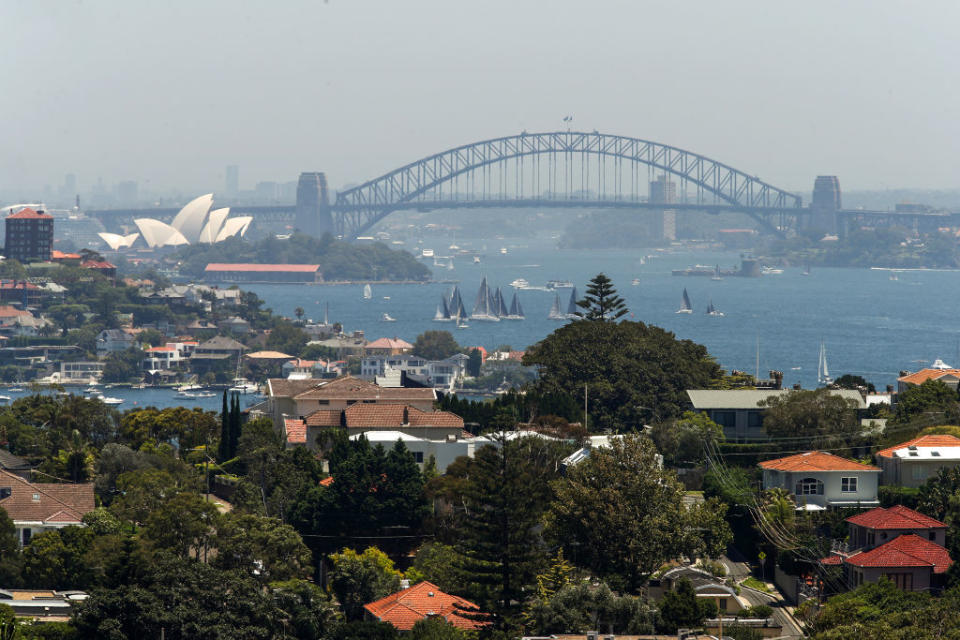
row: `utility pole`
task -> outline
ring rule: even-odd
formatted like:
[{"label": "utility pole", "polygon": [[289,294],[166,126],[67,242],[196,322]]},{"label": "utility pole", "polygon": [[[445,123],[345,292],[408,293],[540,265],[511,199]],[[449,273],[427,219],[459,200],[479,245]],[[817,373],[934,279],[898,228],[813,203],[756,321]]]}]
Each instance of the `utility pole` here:
[{"label": "utility pole", "polygon": [[589,385],[585,384],[584,389],[584,428],[588,433],[588,386]]}]

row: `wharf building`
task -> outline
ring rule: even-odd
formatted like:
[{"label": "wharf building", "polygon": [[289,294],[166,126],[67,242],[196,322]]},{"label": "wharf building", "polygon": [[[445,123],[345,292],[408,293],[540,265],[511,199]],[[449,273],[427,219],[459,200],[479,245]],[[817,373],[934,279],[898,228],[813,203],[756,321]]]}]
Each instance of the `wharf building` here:
[{"label": "wharf building", "polygon": [[28,207],[5,218],[5,257],[25,263],[49,261],[51,257],[54,238],[54,222],[52,216]]}]

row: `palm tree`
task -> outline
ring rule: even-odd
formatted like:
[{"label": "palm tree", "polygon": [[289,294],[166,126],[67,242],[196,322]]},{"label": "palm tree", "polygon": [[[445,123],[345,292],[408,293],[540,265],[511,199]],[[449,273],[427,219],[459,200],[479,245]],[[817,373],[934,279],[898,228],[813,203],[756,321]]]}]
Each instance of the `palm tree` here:
[{"label": "palm tree", "polygon": [[302,324],[302,320],[305,313],[304,309],[299,306],[295,308],[294,313],[298,320],[298,322]]}]

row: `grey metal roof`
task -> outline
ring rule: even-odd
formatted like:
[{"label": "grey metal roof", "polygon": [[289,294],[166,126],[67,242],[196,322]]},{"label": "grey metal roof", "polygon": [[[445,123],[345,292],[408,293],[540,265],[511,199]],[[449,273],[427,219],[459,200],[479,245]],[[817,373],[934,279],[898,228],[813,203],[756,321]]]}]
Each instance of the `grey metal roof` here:
[{"label": "grey metal roof", "polygon": [[[686,390],[694,409],[699,410],[721,409],[742,410],[757,408],[759,402],[774,396],[780,396],[791,393],[790,389],[773,390],[738,389],[734,390]],[[862,396],[857,390],[831,390],[831,395],[836,395],[855,401],[858,409],[863,409],[866,405]]]}]

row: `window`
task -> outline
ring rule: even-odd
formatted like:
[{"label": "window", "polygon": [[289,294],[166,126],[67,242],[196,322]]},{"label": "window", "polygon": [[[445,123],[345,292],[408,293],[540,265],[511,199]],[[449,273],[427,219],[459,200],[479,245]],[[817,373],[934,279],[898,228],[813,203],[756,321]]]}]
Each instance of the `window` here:
[{"label": "window", "polygon": [[722,427],[733,428],[736,426],[736,415],[734,411],[714,411],[711,419]]},{"label": "window", "polygon": [[890,579],[900,590],[911,591],[913,584],[913,573],[889,573],[885,576]]},{"label": "window", "polygon": [[33,503],[34,502],[39,502],[40,500],[40,494],[38,493],[34,493],[32,496]]},{"label": "window", "polygon": [[29,542],[31,538],[32,534],[32,530],[30,528],[26,528],[24,529],[23,530],[23,545],[26,546]]},{"label": "window", "polygon": [[842,477],[841,480],[841,492],[846,493],[853,493],[857,492],[858,488],[858,477]]},{"label": "window", "polygon": [[935,541],[936,539],[936,532],[934,531],[930,531],[928,534],[928,539],[931,541]]},{"label": "window", "polygon": [[747,420],[748,428],[755,429],[762,428],[763,422],[763,414],[759,411],[750,411],[747,415]]},{"label": "window", "polygon": [[417,451],[418,452],[413,452],[414,457],[416,462],[419,463],[423,463],[424,459],[424,457],[423,452]]},{"label": "window", "polygon": [[804,478],[796,483],[796,495],[823,495],[824,491],[824,486],[822,481],[812,478]]}]

